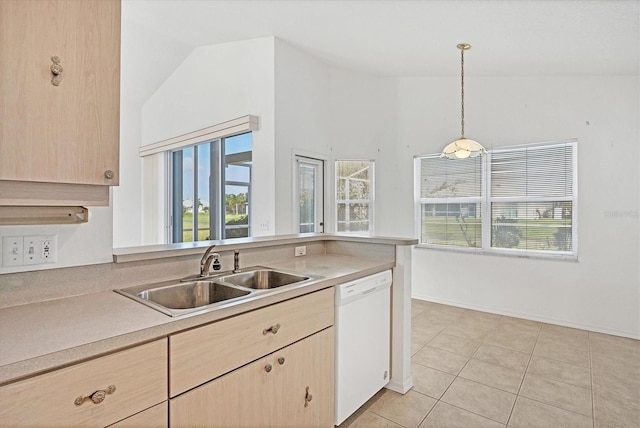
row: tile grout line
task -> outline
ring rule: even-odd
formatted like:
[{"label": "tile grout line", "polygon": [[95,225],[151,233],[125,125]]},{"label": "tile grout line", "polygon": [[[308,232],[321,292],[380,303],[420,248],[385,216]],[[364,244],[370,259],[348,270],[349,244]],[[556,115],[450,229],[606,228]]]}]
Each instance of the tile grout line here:
[{"label": "tile grout line", "polygon": [[[494,419],[474,412],[468,409],[443,401],[446,404],[457,408],[484,418],[498,423],[506,426],[508,422],[507,418],[507,423],[503,423]],[[469,382],[486,387],[494,389],[498,389],[499,391],[506,392],[512,395],[516,395],[515,394],[507,392],[491,386],[483,384],[483,383],[476,381],[464,378],[460,378],[462,379]],[[456,376],[457,380],[458,376]],[[447,390],[449,389],[448,387]],[[444,397],[444,392],[443,395]]]},{"label": "tile grout line", "polygon": [[[534,345],[528,353],[528,358],[522,379],[515,395],[516,397],[506,424],[509,424],[515,409],[515,403],[520,397],[540,404],[546,406],[576,415],[592,418],[592,427],[596,427],[597,425],[595,416],[597,412],[595,408],[595,388],[594,390],[595,375],[593,366],[594,362],[594,355],[601,355],[599,354],[594,354],[593,338],[595,333],[589,330],[576,329],[587,333],[587,349],[588,357],[585,365],[577,364],[560,359],[553,358],[545,355],[536,355],[535,350],[546,343],[545,327],[555,327],[557,325],[539,322],[538,330],[535,336]],[[521,392],[525,379],[527,375],[534,376],[568,386],[580,388],[582,390],[591,388],[590,395],[592,407],[591,411],[583,413],[572,410],[542,401],[523,396]],[[432,412],[434,408],[441,402],[469,413],[491,420],[493,419],[487,417],[457,406],[447,403],[441,399],[450,389],[452,384],[459,378],[483,385],[484,383],[465,378],[459,375],[476,356],[480,348],[485,345],[520,353],[527,354],[521,350],[515,349],[500,344],[486,343],[489,339],[490,333],[507,324],[503,321],[508,317],[502,316],[496,324],[485,333],[479,341],[476,335],[473,339],[452,333],[448,332],[446,334],[466,341],[480,343],[469,357],[465,356],[466,360],[462,367],[457,373],[452,381],[444,390],[439,399],[436,399],[435,403],[420,423],[422,425]],[[585,367],[589,369],[589,386],[578,385],[567,381],[557,379],[550,375],[546,376],[544,370],[540,375],[529,371],[533,360],[533,356],[553,362],[564,364],[568,367],[573,367],[581,369],[583,375]],[[452,375],[451,373],[436,369],[427,365],[416,363],[432,370],[446,374]],[[436,335],[429,340],[428,344],[444,330],[441,328]],[[455,352],[435,347],[440,350],[454,354],[461,355]],[[462,318],[461,314],[457,314],[455,318],[457,321]],[[500,363],[495,365],[511,369],[511,367],[503,366]],[[553,333],[553,329],[549,329],[549,333]],[[429,346],[426,343],[422,348]],[[421,395],[430,396],[426,394],[420,393]],[[500,421],[494,421],[497,422],[504,426]],[[466,313],[472,313],[467,309]],[[489,360],[485,362],[492,364]],[[624,396],[619,398],[626,399]]]},{"label": "tile grout line", "polygon": [[472,411],[447,402],[443,402],[443,403],[456,408],[475,415],[480,417],[497,423],[506,426],[506,424],[491,418]]},{"label": "tile grout line", "polygon": [[542,322],[537,333],[535,342],[530,354],[527,364],[525,368],[524,373],[516,394],[516,399],[515,399],[510,412],[509,417],[506,424],[508,426],[513,414],[514,409],[519,397],[520,397],[520,392],[528,371],[538,340],[544,324]]},{"label": "tile grout line", "polygon": [[[441,401],[441,400],[449,389],[458,378],[458,374],[463,370],[465,366],[457,372],[459,373],[455,375],[454,374],[454,378],[451,382],[445,389],[437,400],[433,407],[431,408],[425,417],[420,423],[418,426],[422,425],[429,415]],[[443,327],[438,333],[432,340],[445,330],[444,329]],[[441,372],[446,373],[451,375],[451,373],[441,371]],[[466,365],[471,358],[469,358],[469,359],[465,365],[466,367]],[[457,321],[459,317],[457,315],[456,320]],[[428,367],[434,370],[438,370],[430,367]],[[449,403],[444,402],[448,405]],[[427,345],[424,346],[428,346],[428,343]],[[429,366],[424,366],[427,367]]]},{"label": "tile grout line", "polygon": [[[378,413],[374,411],[369,408],[367,408],[366,407],[365,412],[369,412],[377,416],[393,423],[403,428],[409,428],[405,426]],[[384,386],[383,389],[385,389]],[[387,390],[390,391],[392,390]]]},{"label": "tile grout line", "polygon": [[573,410],[569,410],[565,408],[559,407],[555,405],[544,402],[537,399],[527,397],[518,395],[518,397],[521,397],[534,402],[539,403],[543,405],[569,413],[576,415],[582,416],[586,418],[589,418],[589,416],[582,413],[577,412]]},{"label": "tile grout line", "polygon": [[539,374],[534,373],[530,373],[530,376],[559,383],[565,385],[586,390],[592,391],[592,388],[577,385],[560,380],[554,378]]},{"label": "tile grout line", "polygon": [[[378,414],[372,411],[372,413],[373,413],[380,417],[393,423],[394,424],[398,425],[400,427],[404,428],[408,428],[408,427],[390,419],[384,416]],[[369,409],[368,411],[370,411]]]},{"label": "tile grout line", "polygon": [[[548,360],[561,363],[579,368],[583,368],[586,369],[591,367],[583,366],[554,358],[547,356],[535,355],[539,358],[542,358]],[[488,343],[482,343],[491,346],[497,347],[511,351],[527,354],[528,353],[523,351],[496,344]],[[501,365],[496,363],[492,363],[488,361],[481,360],[498,366],[508,368],[512,368],[510,367]],[[530,355],[533,356],[533,350]],[[579,386],[578,384],[573,386]],[[567,383],[566,381],[562,383]],[[583,388],[587,389],[584,386]],[[518,369],[513,369],[516,370]],[[545,376],[540,376],[543,377]],[[558,381],[561,382],[563,381]]]}]

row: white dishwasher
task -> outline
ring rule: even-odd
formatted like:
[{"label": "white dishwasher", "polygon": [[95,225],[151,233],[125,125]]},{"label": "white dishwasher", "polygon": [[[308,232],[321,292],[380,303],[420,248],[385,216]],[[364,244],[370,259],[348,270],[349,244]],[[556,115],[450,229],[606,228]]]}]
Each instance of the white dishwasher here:
[{"label": "white dishwasher", "polygon": [[392,280],[391,270],[379,273],[336,286],[335,303],[336,308],[335,315],[335,424],[339,425],[377,392],[389,382],[390,357],[390,287]]}]

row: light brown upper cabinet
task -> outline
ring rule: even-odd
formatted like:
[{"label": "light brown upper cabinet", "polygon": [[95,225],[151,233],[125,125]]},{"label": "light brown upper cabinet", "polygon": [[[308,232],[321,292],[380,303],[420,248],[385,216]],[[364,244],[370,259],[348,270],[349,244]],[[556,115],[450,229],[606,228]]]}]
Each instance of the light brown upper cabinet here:
[{"label": "light brown upper cabinet", "polygon": [[6,201],[14,196],[6,189],[16,185],[24,186],[22,192],[33,192],[34,198],[41,188],[38,183],[57,183],[59,189],[71,189],[70,201],[83,199],[82,191],[73,185],[84,185],[84,193],[99,189],[108,193],[108,186],[119,184],[120,11],[120,0],[0,0],[0,184],[5,190],[0,193],[0,205],[11,205]]}]

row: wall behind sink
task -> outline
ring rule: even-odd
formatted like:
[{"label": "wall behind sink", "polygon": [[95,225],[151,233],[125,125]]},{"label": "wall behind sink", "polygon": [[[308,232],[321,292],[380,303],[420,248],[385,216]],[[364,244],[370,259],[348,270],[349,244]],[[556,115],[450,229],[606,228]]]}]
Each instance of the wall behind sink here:
[{"label": "wall behind sink", "polygon": [[[144,261],[117,263],[106,263],[50,270],[7,274],[1,276],[0,308],[5,307],[77,295],[99,292],[131,286],[182,278],[199,272],[200,254],[174,257]],[[294,259],[294,247],[302,244],[297,243],[255,248],[247,248],[240,250],[240,268]],[[305,242],[307,257],[326,254],[326,246],[324,241]],[[222,271],[228,271],[234,268],[234,253],[231,249],[218,251],[221,256]],[[368,244],[362,244],[363,248],[368,248]]]}]

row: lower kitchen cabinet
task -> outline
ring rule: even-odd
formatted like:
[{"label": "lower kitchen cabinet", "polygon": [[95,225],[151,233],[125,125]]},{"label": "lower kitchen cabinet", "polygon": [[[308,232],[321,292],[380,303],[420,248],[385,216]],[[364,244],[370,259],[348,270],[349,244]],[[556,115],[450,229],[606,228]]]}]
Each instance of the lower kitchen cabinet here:
[{"label": "lower kitchen cabinet", "polygon": [[334,328],[331,327],[291,346],[274,354],[279,367],[280,361],[284,361],[278,386],[277,409],[279,409],[275,426],[308,427],[320,427],[333,426],[334,416]]},{"label": "lower kitchen cabinet", "polygon": [[[167,372],[167,339],[162,339],[64,368],[0,387],[0,427],[104,427],[148,409],[167,400],[168,377]],[[163,418],[165,427],[167,418],[166,411]],[[158,427],[163,426],[161,416],[159,422]]]},{"label": "lower kitchen cabinet", "polygon": [[164,402],[114,424],[108,426],[108,428],[168,428],[168,402]]},{"label": "lower kitchen cabinet", "polygon": [[252,427],[332,427],[334,406],[334,327],[330,327],[268,355],[170,400],[169,407],[170,427],[191,427],[196,426],[219,427],[237,426]]}]

